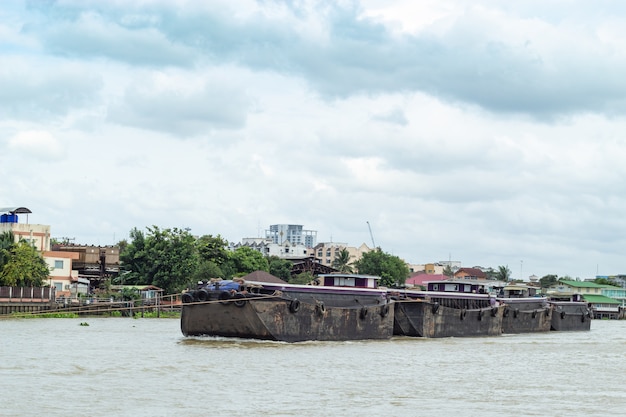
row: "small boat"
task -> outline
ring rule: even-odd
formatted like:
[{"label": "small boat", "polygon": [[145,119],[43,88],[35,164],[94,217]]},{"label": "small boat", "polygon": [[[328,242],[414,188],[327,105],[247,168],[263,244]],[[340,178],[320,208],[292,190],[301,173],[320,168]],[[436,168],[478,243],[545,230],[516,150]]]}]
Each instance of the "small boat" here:
[{"label": "small boat", "polygon": [[181,317],[181,331],[186,336],[197,336],[201,335],[246,338],[291,342],[316,340],[323,341],[336,341],[374,339],[388,339],[392,337],[394,311],[392,301],[388,299],[386,289],[376,288],[379,277],[354,274],[328,274],[318,276],[319,285],[299,285],[284,283],[217,281],[202,284],[195,290],[184,293]]},{"label": "small boat", "polygon": [[552,308],[551,330],[556,331],[586,331],[590,330],[593,313],[580,294],[561,294],[557,295],[550,295],[549,302]]},{"label": "small boat", "polygon": [[482,336],[496,336],[501,334],[504,306],[500,305],[493,295],[485,293],[473,293],[468,284],[460,281],[440,281],[436,283],[428,283],[429,291],[407,290],[390,290],[390,295],[394,301],[394,334],[399,335],[430,338],[453,337]]},{"label": "small boat", "polygon": [[497,300],[506,307],[503,313],[502,332],[509,334],[539,332],[545,332],[550,331],[552,316],[552,309],[548,301],[547,297],[541,297],[537,295],[537,287],[530,286],[525,284],[517,283],[519,284],[509,284],[499,288],[499,293]]}]

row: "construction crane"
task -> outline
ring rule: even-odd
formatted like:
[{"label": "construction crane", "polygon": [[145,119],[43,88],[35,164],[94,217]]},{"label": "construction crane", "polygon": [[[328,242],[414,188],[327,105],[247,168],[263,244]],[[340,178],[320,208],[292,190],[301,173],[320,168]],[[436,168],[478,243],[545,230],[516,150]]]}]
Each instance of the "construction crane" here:
[{"label": "construction crane", "polygon": [[376,243],[375,245],[374,239],[371,228],[369,221],[366,221],[366,222],[368,226],[369,231],[373,246],[373,249],[377,248],[376,247]]}]

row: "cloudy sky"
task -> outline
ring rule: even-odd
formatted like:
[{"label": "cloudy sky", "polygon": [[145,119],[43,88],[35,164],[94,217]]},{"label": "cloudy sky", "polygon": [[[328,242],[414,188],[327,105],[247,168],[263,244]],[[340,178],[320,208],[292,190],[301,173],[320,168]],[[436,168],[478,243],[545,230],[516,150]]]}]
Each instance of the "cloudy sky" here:
[{"label": "cloudy sky", "polygon": [[51,225],[53,237],[71,237],[81,244],[112,244],[127,237],[132,227],[189,227],[194,234],[219,234],[230,241],[262,235],[270,224],[292,223],[318,232],[318,240],[372,245],[368,221],[377,246],[414,264],[452,259],[466,266],[509,266],[515,278],[551,274],[583,278],[626,272],[626,3],[603,0],[594,1],[396,0],[330,1],[233,0],[191,1],[158,0],[126,1],[6,1],[0,4],[0,207],[24,206],[33,210],[28,222]]}]

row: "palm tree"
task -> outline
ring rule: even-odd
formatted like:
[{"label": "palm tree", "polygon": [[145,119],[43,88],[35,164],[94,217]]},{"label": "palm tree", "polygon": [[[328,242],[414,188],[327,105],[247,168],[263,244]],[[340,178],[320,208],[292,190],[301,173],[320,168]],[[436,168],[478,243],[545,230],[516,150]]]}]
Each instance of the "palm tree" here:
[{"label": "palm tree", "polygon": [[507,267],[509,266],[499,266],[497,271],[494,277],[498,280],[508,282],[511,278],[511,270]]},{"label": "palm tree", "polygon": [[340,251],[335,254],[335,258],[332,263],[332,267],[343,273],[352,273],[353,271],[352,266],[349,265],[351,256],[349,252],[346,248],[342,248]]}]

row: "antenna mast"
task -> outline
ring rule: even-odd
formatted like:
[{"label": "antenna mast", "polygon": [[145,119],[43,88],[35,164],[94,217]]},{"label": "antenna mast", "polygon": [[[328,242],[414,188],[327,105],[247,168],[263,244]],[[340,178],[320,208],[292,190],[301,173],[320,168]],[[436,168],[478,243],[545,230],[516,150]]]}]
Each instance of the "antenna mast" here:
[{"label": "antenna mast", "polygon": [[365,222],[367,223],[369,231],[373,246],[373,250],[374,249],[376,248],[376,243],[375,245],[374,239],[371,228],[369,221]]}]

